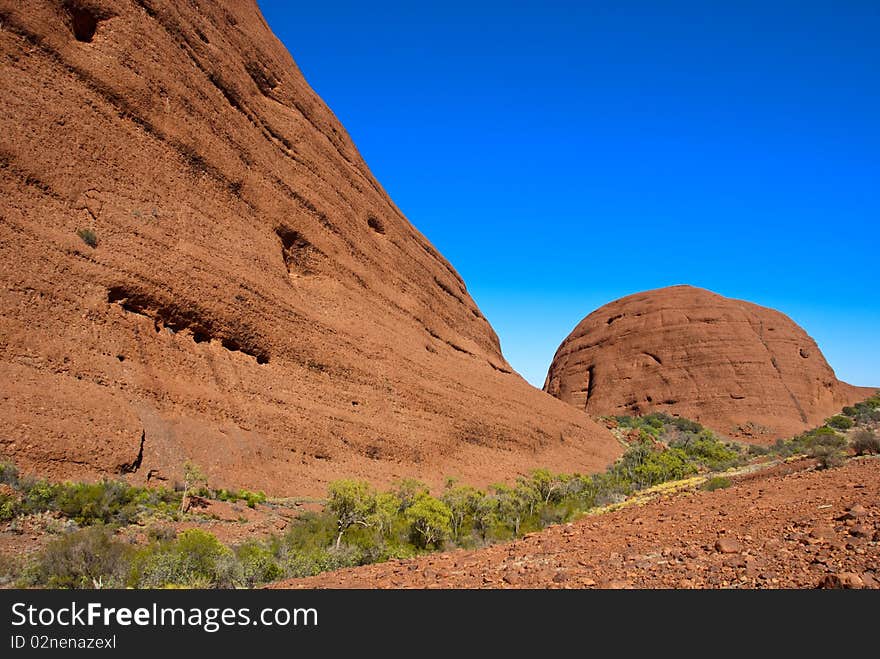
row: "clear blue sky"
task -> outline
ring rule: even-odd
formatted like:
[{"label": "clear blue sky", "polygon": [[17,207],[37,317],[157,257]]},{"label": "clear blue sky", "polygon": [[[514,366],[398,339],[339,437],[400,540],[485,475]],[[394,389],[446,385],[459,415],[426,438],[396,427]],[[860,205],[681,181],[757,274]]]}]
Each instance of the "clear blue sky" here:
[{"label": "clear blue sky", "polygon": [[541,386],[556,347],[582,317],[612,299],[641,290],[685,282],[779,309],[801,324],[817,341],[840,378],[856,384],[880,386],[880,4],[874,0],[691,2],[664,1],[358,2],[293,3],[277,0],[259,0],[260,8],[309,81],[347,128],[376,177],[407,216],[461,272],[471,293],[500,336],[506,358],[533,384]]}]

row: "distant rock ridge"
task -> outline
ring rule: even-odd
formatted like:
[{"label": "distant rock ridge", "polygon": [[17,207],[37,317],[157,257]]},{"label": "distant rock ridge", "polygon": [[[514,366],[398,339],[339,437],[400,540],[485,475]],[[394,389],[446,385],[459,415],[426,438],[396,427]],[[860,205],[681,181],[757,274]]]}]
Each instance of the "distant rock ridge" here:
[{"label": "distant rock ridge", "polygon": [[675,286],[630,295],[605,305],[584,318],[558,348],[547,376],[544,391],[592,415],[631,415],[659,411],[691,418],[725,435],[761,443],[800,432],[818,424],[844,406],[868,397],[877,389],[852,386],[838,380],[813,339],[788,317],[777,311],[689,286]]}]

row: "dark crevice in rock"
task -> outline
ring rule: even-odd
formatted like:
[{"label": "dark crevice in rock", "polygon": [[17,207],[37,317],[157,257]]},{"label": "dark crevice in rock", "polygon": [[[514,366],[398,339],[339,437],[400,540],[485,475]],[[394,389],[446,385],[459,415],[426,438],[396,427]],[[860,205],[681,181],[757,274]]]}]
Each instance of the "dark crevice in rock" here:
[{"label": "dark crevice in rock", "polygon": [[643,354],[648,357],[652,359],[655,362],[660,365],[663,363],[661,359],[655,354],[650,352],[644,351]]},{"label": "dark crevice in rock", "polygon": [[595,389],[595,368],[592,364],[587,368],[586,375],[587,379],[586,388],[586,395],[584,403],[585,407],[588,405],[590,400],[594,393]]},{"label": "dark crevice in rock", "polygon": [[[228,351],[237,351],[255,358],[258,364],[265,364],[269,362],[269,352],[250,339],[237,338],[230,332],[211,320],[197,308],[165,303],[149,295],[132,290],[124,286],[113,286],[108,289],[107,300],[109,304],[118,304],[124,311],[151,319],[158,334],[163,328],[175,333],[188,331],[195,344],[216,340]],[[245,337],[250,333],[245,330],[239,333]]]},{"label": "dark crevice in rock", "polygon": [[145,439],[145,430],[142,430],[138,452],[135,458],[132,462],[119,465],[118,470],[118,474],[123,474],[136,473],[141,466],[143,459],[143,455]]},{"label": "dark crevice in rock", "polygon": [[367,222],[369,227],[377,234],[384,235],[386,232],[384,225],[379,219],[374,216],[370,216]]},{"label": "dark crevice in rock", "polygon": [[512,373],[512,371],[503,367],[499,366],[488,360],[487,361],[491,367],[495,370],[504,374],[508,374]]},{"label": "dark crevice in rock", "polygon": [[446,340],[445,343],[456,351],[470,355],[474,354],[468,350],[458,345],[451,341]]},{"label": "dark crevice in rock", "polygon": [[98,25],[99,20],[95,13],[89,9],[80,6],[68,5],[68,11],[70,18],[72,31],[76,40],[81,42],[88,43],[92,42],[94,36]]},{"label": "dark crevice in rock", "polygon": [[457,300],[460,304],[465,304],[463,298],[450,287],[435,276],[434,280],[438,287],[450,296]]},{"label": "dark crevice in rock", "polygon": [[609,318],[606,322],[607,325],[610,325],[617,320],[623,317],[625,315],[623,314],[618,314]]},{"label": "dark crevice in rock", "polygon": [[282,255],[288,274],[309,275],[315,274],[320,259],[324,256],[323,252],[306,239],[301,233],[286,226],[276,227],[275,232],[282,244]]},{"label": "dark crevice in rock", "polygon": [[252,80],[262,94],[267,97],[272,98],[272,93],[279,83],[278,79],[261,63],[254,61],[248,61],[245,65],[245,69]]}]

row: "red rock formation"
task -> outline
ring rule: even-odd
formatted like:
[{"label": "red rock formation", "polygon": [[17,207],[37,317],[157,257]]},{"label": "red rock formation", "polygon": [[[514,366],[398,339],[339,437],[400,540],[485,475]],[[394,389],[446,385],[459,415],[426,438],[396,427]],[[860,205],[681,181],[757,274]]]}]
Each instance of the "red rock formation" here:
[{"label": "red rock formation", "polygon": [[791,435],[816,425],[845,406],[868,397],[876,390],[854,387],[838,380],[813,339],[783,313],[747,302],[725,298],[709,291],[688,286],[677,286],[630,295],[606,305],[588,315],[560,345],[551,366],[543,389],[560,399],[593,415],[631,415],[659,411],[691,418],[723,434],[759,443]]},{"label": "red rock formation", "polygon": [[131,479],[174,479],[187,458],[201,464],[214,484],[263,488],[274,494],[321,494],[330,478],[362,476],[380,483],[406,475],[437,482],[448,473],[480,484],[540,465],[566,471],[600,469],[620,452],[611,435],[580,413],[527,385],[504,361],[497,338],[453,268],[405,218],[370,173],[345,130],[305,81],[290,56],[266,25],[254,1],[181,3],[169,0],[0,0],[0,453],[27,469],[62,478],[127,473]]}]

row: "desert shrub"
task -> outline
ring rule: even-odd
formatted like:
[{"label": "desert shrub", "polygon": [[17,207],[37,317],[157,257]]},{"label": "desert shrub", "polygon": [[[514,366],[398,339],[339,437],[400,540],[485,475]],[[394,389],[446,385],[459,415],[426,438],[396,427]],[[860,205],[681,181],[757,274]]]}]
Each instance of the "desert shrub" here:
[{"label": "desert shrub", "polygon": [[103,481],[96,483],[64,483],[51,486],[53,495],[48,504],[48,509],[57,510],[67,517],[82,525],[101,523],[129,524],[136,521],[140,513],[147,510],[171,512],[175,509],[177,498],[173,493],[167,491],[133,487],[118,481]]},{"label": "desert shrub", "polygon": [[681,417],[667,417],[667,422],[679,431],[691,433],[698,433],[704,430],[702,425],[689,419]]},{"label": "desert shrub", "polygon": [[720,476],[715,476],[708,479],[702,486],[706,491],[714,491],[720,489],[726,489],[732,485],[732,481],[728,478]]},{"label": "desert shrub", "polygon": [[798,444],[807,455],[818,460],[820,469],[824,469],[840,465],[843,461],[843,450],[847,444],[846,439],[827,426],[823,426],[795,438],[792,442]]},{"label": "desert shrub", "polygon": [[20,556],[16,554],[8,554],[0,553],[0,587],[10,587],[14,586],[16,581],[22,572],[22,560]]},{"label": "desert shrub", "polygon": [[712,470],[723,470],[731,467],[742,461],[742,452],[736,445],[723,442],[708,430],[702,430],[697,435],[687,434],[682,437],[671,442],[669,447],[681,449],[688,457],[693,459],[705,468]]},{"label": "desert shrub", "polygon": [[19,506],[17,497],[12,495],[0,492],[0,522],[3,522],[11,520],[17,515]]},{"label": "desert shrub", "polygon": [[92,524],[99,521],[106,524],[111,522],[130,523],[136,515],[136,509],[132,504],[136,493],[124,483],[106,481],[98,483],[65,483],[55,487],[53,507],[66,516],[83,525]]},{"label": "desert shrub", "polygon": [[309,511],[298,516],[290,525],[280,542],[286,550],[301,553],[307,553],[311,551],[325,549],[335,542],[337,524],[334,516],[328,512],[315,512]]},{"label": "desert shrub", "polygon": [[14,464],[7,462],[0,462],[0,483],[8,485],[14,489],[18,489],[20,485],[19,482],[19,473],[18,469]]},{"label": "desert shrub", "polygon": [[856,430],[853,434],[851,440],[851,445],[856,455],[872,454],[876,454],[880,453],[880,439],[873,430],[865,428]]},{"label": "desert shrub", "polygon": [[852,428],[854,424],[853,420],[847,416],[841,415],[835,415],[828,420],[827,425],[835,429],[846,430]]},{"label": "desert shrub", "polygon": [[[680,479],[698,471],[685,451],[679,448],[658,449],[645,441],[629,448],[619,460],[609,469],[617,478],[621,485],[629,484],[629,491],[646,488],[667,481]],[[623,488],[622,492],[626,492],[627,488]]]},{"label": "desert shrub", "polygon": [[621,502],[636,489],[631,479],[626,476],[613,465],[605,472],[592,475],[592,497],[593,505],[602,506]]},{"label": "desert shrub", "polygon": [[291,577],[295,578],[313,576],[322,572],[356,566],[364,564],[361,554],[356,548],[343,545],[339,548],[332,547],[328,549],[323,549],[305,553],[289,552],[285,554],[282,566],[286,577]]},{"label": "desert shrub", "polygon": [[103,481],[95,483],[52,483],[39,479],[20,477],[14,468],[4,464],[2,472],[9,483],[13,483],[20,494],[20,500],[17,506],[16,514],[37,514],[49,511],[57,512],[81,525],[102,524],[132,524],[142,512],[173,512],[178,496],[168,490],[133,487],[121,481]]},{"label": "desert shrub", "polygon": [[619,416],[613,417],[620,427],[642,429],[647,431],[655,437],[670,434],[671,432],[698,433],[704,430],[703,426],[696,422],[686,418],[671,416],[661,412],[655,412],[650,414],[641,416]]},{"label": "desert shrub", "polygon": [[172,586],[193,587],[229,587],[233,585],[235,573],[234,554],[212,535],[198,529],[190,529],[180,534],[176,540],[157,543],[136,553],[131,580],[140,587],[157,588]]},{"label": "desert shrub", "polygon": [[777,440],[775,444],[770,447],[770,452],[781,457],[787,457],[797,455],[806,455],[814,457],[813,453],[819,448],[821,453],[825,449],[820,447],[830,447],[839,451],[845,446],[846,440],[835,430],[827,426],[822,426],[787,440]]},{"label": "desert shrub", "polygon": [[843,414],[851,418],[857,424],[866,424],[880,421],[880,395],[876,395],[868,399],[843,409]]},{"label": "desert shrub", "polygon": [[243,585],[251,587],[281,578],[285,574],[272,549],[262,543],[254,541],[248,541],[235,549],[235,557],[237,565],[237,580]]},{"label": "desert shrub", "polygon": [[238,491],[223,489],[212,491],[205,489],[205,496],[222,501],[233,503],[239,501],[243,501],[251,508],[255,508],[257,504],[265,503],[267,499],[265,493],[261,491],[255,492],[243,489],[236,490]]},{"label": "desert shrub", "polygon": [[25,584],[57,588],[77,588],[118,587],[123,584],[132,552],[131,546],[114,538],[112,529],[99,525],[72,532],[50,542],[36,557],[35,561],[26,572]]},{"label": "desert shrub", "polygon": [[27,478],[20,480],[20,489],[22,493],[21,512],[25,514],[33,514],[55,509],[54,503],[58,490],[58,486],[53,485],[45,481]]},{"label": "desert shrub", "polygon": [[839,466],[843,463],[844,455],[839,449],[829,445],[817,445],[811,449],[809,455],[817,459],[819,464],[819,469],[827,469],[833,467]]},{"label": "desert shrub", "polygon": [[95,231],[91,229],[78,229],[76,233],[82,240],[85,244],[92,248],[96,248],[98,244],[98,240],[97,235]]},{"label": "desert shrub", "polygon": [[161,542],[174,540],[177,536],[177,532],[172,526],[164,525],[154,525],[147,528],[146,535],[148,540],[152,542]]}]

